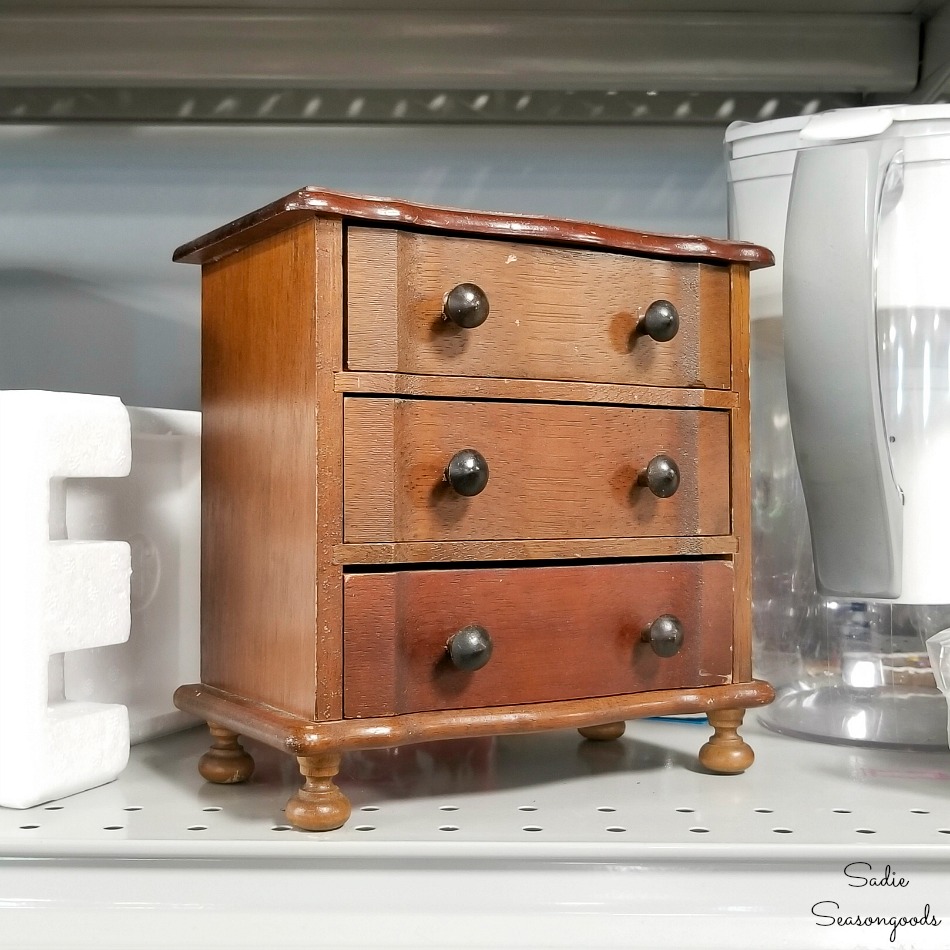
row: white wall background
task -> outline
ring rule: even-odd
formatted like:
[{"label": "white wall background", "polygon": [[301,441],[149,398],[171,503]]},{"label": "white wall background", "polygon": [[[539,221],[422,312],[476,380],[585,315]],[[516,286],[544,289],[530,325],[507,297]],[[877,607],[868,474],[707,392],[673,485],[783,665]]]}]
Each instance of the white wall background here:
[{"label": "white wall background", "polygon": [[543,213],[653,230],[726,235],[726,190],[720,128],[450,127],[151,127],[112,125],[0,126],[0,389],[38,388],[119,395],[127,404],[197,409],[199,388],[199,268],[170,263],[174,247],[302,186],[312,184],[345,191],[385,195],[465,207]]}]

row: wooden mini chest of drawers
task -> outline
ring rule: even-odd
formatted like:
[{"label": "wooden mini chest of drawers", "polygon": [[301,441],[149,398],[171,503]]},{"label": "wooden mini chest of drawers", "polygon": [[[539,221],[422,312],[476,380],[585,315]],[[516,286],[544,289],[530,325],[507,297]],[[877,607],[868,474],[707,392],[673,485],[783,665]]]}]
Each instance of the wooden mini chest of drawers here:
[{"label": "wooden mini chest of drawers", "polygon": [[178,249],[175,259],[202,264],[202,683],[179,688],[176,704],[208,720],[215,741],[198,768],[210,782],[242,782],[254,767],[237,738],[246,734],[297,756],[305,783],[286,805],[287,819],[300,828],[325,831],[346,822],[350,804],[333,782],[344,751],[444,738],[577,727],[588,740],[617,738],[627,717],[706,711],[715,732],[699,758],[712,771],[742,772],[753,756],[737,732],[745,708],[770,701],[771,689],[751,676],[747,271],[771,263],[769,252],[751,245],[661,236],[565,221],[458,211],[304,189]]}]

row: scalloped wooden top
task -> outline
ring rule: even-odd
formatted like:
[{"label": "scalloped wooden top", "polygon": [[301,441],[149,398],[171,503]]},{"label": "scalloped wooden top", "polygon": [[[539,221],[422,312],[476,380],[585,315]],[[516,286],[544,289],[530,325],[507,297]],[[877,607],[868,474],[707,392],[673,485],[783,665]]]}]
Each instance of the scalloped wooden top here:
[{"label": "scalloped wooden top", "polygon": [[563,244],[633,252],[657,257],[744,263],[753,269],[773,265],[774,257],[768,249],[752,244],[694,236],[657,234],[570,220],[428,206],[397,199],[349,195],[308,186],[179,247],[173,254],[174,261],[204,264],[218,260],[262,238],[285,228],[308,216],[336,217],[374,223],[459,234],[477,234],[513,240]]}]

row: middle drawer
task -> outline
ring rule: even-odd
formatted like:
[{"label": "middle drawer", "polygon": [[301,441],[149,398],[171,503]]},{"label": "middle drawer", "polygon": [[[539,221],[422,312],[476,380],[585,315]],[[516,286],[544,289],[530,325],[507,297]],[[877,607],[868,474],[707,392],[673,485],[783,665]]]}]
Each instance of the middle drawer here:
[{"label": "middle drawer", "polygon": [[[344,541],[354,543],[433,541],[704,536],[730,534],[729,415],[727,411],[549,404],[347,397],[344,402]],[[460,493],[445,477],[452,458],[477,469],[481,464],[470,452],[480,454],[489,473],[484,489],[473,496]]]}]

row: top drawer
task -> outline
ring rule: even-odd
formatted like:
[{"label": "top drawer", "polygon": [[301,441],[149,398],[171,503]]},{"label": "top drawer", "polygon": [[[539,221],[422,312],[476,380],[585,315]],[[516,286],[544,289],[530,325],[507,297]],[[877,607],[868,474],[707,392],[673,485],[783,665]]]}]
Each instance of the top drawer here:
[{"label": "top drawer", "polygon": [[[652,259],[611,252],[549,247],[487,239],[440,236],[385,229],[350,227],[347,232],[347,368],[354,370],[434,375],[567,380],[670,387],[730,388],[729,270],[726,266]],[[476,284],[487,298],[490,313],[482,325],[466,330],[442,317],[445,294],[462,283]],[[679,317],[679,329],[670,341],[658,342],[638,330],[638,323],[652,303],[661,299],[674,305]]]}]

